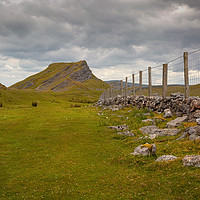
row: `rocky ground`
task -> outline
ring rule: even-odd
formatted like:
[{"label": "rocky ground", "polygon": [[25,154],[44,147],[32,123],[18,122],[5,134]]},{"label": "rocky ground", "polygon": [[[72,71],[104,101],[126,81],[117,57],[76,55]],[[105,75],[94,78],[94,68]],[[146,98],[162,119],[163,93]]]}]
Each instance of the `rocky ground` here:
[{"label": "rocky ground", "polygon": [[[144,136],[137,138],[137,140],[148,139],[154,139],[159,137],[174,136],[181,133],[180,137],[176,138],[177,141],[187,138],[194,141],[196,140],[200,140],[200,97],[191,97],[186,99],[183,94],[178,93],[174,93],[169,97],[163,99],[163,98],[159,96],[147,97],[143,96],[129,97],[126,98],[119,96],[113,99],[98,101],[97,105],[101,107],[103,110],[108,109],[114,112],[123,108],[135,107],[139,109],[145,108],[150,112],[162,113],[163,117],[159,118],[154,117],[153,119],[149,118],[142,121],[151,125],[142,127],[139,129]],[[135,148],[133,155],[144,155],[144,156],[156,154],[156,150],[157,148],[155,144],[147,144],[142,144]],[[189,166],[200,167],[200,155],[186,155],[183,159],[183,166]],[[126,125],[109,126],[108,128],[118,130],[117,135],[136,136],[128,129],[130,128]],[[173,155],[163,155],[156,159],[156,161],[167,161],[177,159],[177,157]],[[163,121],[168,118],[172,118],[173,116],[173,120],[168,121],[165,128],[160,128],[156,126],[156,122]],[[181,130],[182,123],[190,123],[191,125]],[[145,115],[150,115],[150,113],[146,113]]]}]

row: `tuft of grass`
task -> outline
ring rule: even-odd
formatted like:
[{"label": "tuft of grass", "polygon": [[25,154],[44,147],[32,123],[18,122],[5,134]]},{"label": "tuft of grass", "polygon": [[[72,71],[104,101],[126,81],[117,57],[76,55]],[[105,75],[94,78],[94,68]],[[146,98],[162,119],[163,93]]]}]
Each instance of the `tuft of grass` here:
[{"label": "tuft of grass", "polygon": [[33,107],[37,107],[38,106],[38,102],[36,101],[32,101],[32,105]]}]

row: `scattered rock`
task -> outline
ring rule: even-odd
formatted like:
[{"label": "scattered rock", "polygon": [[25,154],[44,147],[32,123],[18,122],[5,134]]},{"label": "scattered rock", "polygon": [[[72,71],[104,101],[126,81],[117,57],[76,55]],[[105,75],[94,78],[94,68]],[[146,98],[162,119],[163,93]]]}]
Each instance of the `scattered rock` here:
[{"label": "scattered rock", "polygon": [[145,119],[147,120],[142,120],[142,122],[148,123],[149,122],[153,122],[153,120],[151,119]]},{"label": "scattered rock", "polygon": [[130,154],[135,155],[141,155],[145,156],[150,155],[154,155],[156,152],[156,145],[154,144],[150,144],[146,143],[146,144],[138,146],[139,147],[136,147],[133,153]]},{"label": "scattered rock", "polygon": [[131,136],[135,136],[132,132],[128,131],[124,131],[126,132],[118,132],[116,133],[120,135]]},{"label": "scattered rock", "polygon": [[173,115],[170,109],[165,109],[164,112],[164,116],[162,117],[166,118],[169,118],[173,116]]},{"label": "scattered rock", "polygon": [[186,116],[182,116],[184,117],[179,117],[173,120],[168,122],[167,125],[168,128],[171,128],[180,126],[182,122],[183,122],[187,121],[188,117]]},{"label": "scattered rock", "polygon": [[184,157],[182,161],[183,161],[183,165],[185,166],[189,166],[200,167],[200,155],[188,155]]},{"label": "scattered rock", "polygon": [[129,128],[125,123],[124,125],[112,126],[107,127],[107,128],[112,129],[114,129],[118,131],[128,130]]},{"label": "scattered rock", "polygon": [[177,157],[172,155],[164,155],[159,157],[155,160],[158,162],[159,161],[170,161],[176,159],[177,159]]},{"label": "scattered rock", "polygon": [[185,129],[186,132],[189,136],[189,140],[195,140],[200,139],[200,127],[198,124],[197,126],[189,127]]},{"label": "scattered rock", "polygon": [[189,136],[189,140],[195,140],[200,139],[200,136],[196,135],[197,134],[193,134]]},{"label": "scattered rock", "polygon": [[155,126],[146,126],[141,128],[140,127],[140,132],[141,130],[143,134],[150,134],[148,135],[154,134],[158,136],[173,136],[177,135],[180,131],[179,129],[160,129]]},{"label": "scattered rock", "polygon": [[154,133],[157,134],[159,136],[175,136],[181,131],[178,129],[156,129],[158,130]]},{"label": "scattered rock", "polygon": [[199,126],[200,124],[200,118],[197,118],[196,121]]},{"label": "scattered rock", "polygon": [[146,135],[149,134],[154,134],[155,132],[158,128],[155,126],[146,126],[141,128],[138,130],[142,131],[142,133]]}]

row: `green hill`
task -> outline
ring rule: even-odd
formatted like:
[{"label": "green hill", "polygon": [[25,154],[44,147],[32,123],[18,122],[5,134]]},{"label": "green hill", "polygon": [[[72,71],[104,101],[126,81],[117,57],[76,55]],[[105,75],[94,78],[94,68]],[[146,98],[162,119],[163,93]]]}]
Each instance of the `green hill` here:
[{"label": "green hill", "polygon": [[21,89],[33,89],[41,91],[59,91],[57,92],[69,90],[73,87],[76,87],[76,89],[82,89],[101,90],[106,87],[108,85],[93,75],[86,62],[87,61],[78,61],[80,62],[68,63],[54,63],[49,65],[45,70],[41,72],[31,76],[22,81],[19,82],[11,86],[10,88]]},{"label": "green hill", "polygon": [[0,90],[6,90],[8,88],[6,86],[0,83]]}]

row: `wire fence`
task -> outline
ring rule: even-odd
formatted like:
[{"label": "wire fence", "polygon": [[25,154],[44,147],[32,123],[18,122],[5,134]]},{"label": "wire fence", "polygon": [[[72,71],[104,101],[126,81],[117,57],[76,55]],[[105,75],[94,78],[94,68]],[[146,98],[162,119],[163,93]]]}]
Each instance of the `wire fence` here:
[{"label": "wire fence", "polygon": [[[147,96],[158,95],[168,96],[172,93],[176,93],[179,92],[185,94],[185,97],[192,96],[200,96],[200,49],[199,49],[189,53],[185,51],[183,55],[165,63],[167,64],[166,79],[165,78],[164,64],[162,64],[152,67],[129,76],[120,82],[114,82],[110,84],[110,88],[103,93],[100,98],[101,99],[113,98],[119,95],[124,96],[128,96],[143,95]],[[165,80],[167,85],[167,90],[165,87]]]}]

